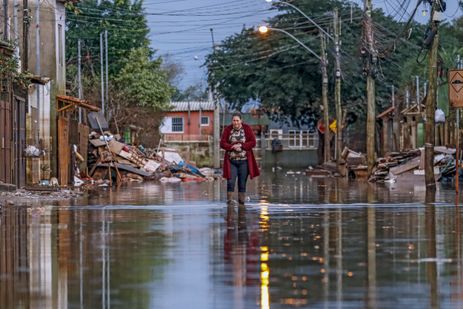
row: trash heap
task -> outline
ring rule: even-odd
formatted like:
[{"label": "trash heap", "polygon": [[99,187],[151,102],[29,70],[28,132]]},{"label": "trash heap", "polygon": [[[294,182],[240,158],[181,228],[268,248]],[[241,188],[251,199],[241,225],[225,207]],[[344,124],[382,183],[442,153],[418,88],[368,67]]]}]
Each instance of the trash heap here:
[{"label": "trash heap", "polygon": [[[384,183],[391,183],[396,182],[397,176],[409,172],[413,172],[414,175],[424,175],[424,148],[417,149],[403,152],[393,152],[389,153],[384,157],[378,158],[369,178],[369,182]],[[453,156],[456,151],[450,148],[439,146],[434,148],[434,172],[439,180],[444,175],[448,175],[453,172],[453,176],[455,173],[455,160]]]},{"label": "trash heap", "polygon": [[[74,177],[74,185],[89,184],[109,185],[131,182],[142,182],[148,180],[159,180],[163,182],[197,182],[214,180],[215,170],[208,168],[204,168],[200,169],[184,160],[175,149],[164,148],[159,146],[157,149],[146,149],[141,146],[130,145],[124,142],[119,135],[113,135],[107,128],[107,122],[101,115],[96,115],[92,119],[89,115],[89,120],[92,130],[89,135],[87,158],[87,162],[88,174],[81,173],[76,165],[75,175],[80,175],[81,177]],[[83,158],[75,149],[76,158]]]},{"label": "trash heap", "polygon": [[105,132],[102,136],[94,132],[90,133],[88,159],[89,167],[89,176],[95,181],[109,180],[110,184],[113,182],[119,183],[134,182],[141,182],[147,180],[159,180],[162,182],[196,182],[213,180],[214,171],[208,168],[200,169],[193,165],[184,161],[175,149],[161,148],[155,150],[129,145],[117,140],[117,136],[111,135],[111,132]]}]

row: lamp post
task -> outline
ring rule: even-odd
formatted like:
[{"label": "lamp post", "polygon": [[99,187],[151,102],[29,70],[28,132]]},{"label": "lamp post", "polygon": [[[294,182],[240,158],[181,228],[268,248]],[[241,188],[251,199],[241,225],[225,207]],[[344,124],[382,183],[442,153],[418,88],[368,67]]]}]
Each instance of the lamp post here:
[{"label": "lamp post", "polygon": [[327,69],[326,46],[325,35],[321,33],[321,56],[319,55],[297,38],[293,35],[285,30],[266,26],[260,26],[258,29],[260,33],[264,34],[268,33],[269,30],[283,33],[291,38],[308,51],[312,55],[316,57],[320,62],[321,66],[322,80],[322,98],[324,121],[325,125],[324,140],[324,161],[325,163],[329,161],[330,154],[329,131],[329,124],[328,101],[328,82]]},{"label": "lamp post", "polygon": [[314,25],[324,34],[333,41],[335,40],[333,36],[332,36],[319,25],[311,18],[307,15],[304,12],[294,5],[285,1],[265,0],[266,2],[271,3],[278,4],[282,4],[290,7],[296,10]]}]

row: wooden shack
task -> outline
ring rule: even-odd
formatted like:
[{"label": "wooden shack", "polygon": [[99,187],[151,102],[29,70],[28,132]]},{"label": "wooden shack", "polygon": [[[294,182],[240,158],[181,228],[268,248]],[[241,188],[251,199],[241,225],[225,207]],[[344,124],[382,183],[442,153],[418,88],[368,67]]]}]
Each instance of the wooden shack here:
[{"label": "wooden shack", "polygon": [[401,111],[401,126],[400,149],[401,151],[413,149],[423,146],[424,142],[424,111],[425,107],[424,104],[414,104],[408,107],[407,107]]},{"label": "wooden shack", "polygon": [[86,161],[87,153],[89,130],[87,123],[87,112],[100,112],[100,108],[89,103],[88,101],[69,96],[59,95],[57,98],[57,106],[58,128],[57,132],[58,154],[58,181],[61,186],[66,186],[73,183],[74,175],[75,155],[71,148],[76,145],[80,154],[84,157],[84,161]]}]

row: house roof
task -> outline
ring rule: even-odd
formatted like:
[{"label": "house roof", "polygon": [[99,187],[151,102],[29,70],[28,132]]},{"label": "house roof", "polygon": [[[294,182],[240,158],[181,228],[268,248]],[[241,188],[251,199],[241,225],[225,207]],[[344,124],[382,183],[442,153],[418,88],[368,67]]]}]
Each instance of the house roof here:
[{"label": "house roof", "polygon": [[[243,113],[241,114],[242,120],[243,122],[249,125],[260,125],[265,126],[270,124],[270,120],[266,114],[261,115],[260,118],[249,113]],[[227,113],[226,112],[224,121],[225,125],[227,125],[231,124],[232,118],[232,113]],[[222,112],[220,115],[221,119],[223,119],[224,115]]]},{"label": "house roof", "polygon": [[418,105],[416,104],[414,104],[410,106],[401,111],[401,114],[408,115],[413,115],[423,113],[425,110],[425,106],[424,104],[420,104],[421,110],[420,108],[420,112],[418,109]]},{"label": "house roof", "polygon": [[215,107],[214,102],[206,101],[180,101],[178,102],[171,102],[172,109],[169,111],[200,111],[198,110],[207,111],[213,111]]},{"label": "house roof", "polygon": [[396,107],[392,106],[390,107],[378,115],[377,116],[376,118],[378,119],[385,118],[383,117],[387,116],[393,112],[394,112],[395,108]]}]

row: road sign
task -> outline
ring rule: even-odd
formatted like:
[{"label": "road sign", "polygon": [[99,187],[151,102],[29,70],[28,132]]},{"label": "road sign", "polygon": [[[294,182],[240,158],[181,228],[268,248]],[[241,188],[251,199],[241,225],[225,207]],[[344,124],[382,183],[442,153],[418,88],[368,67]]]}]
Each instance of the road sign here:
[{"label": "road sign", "polygon": [[449,99],[452,107],[460,108],[463,107],[463,70],[450,70],[449,73],[448,77],[449,85]]}]

